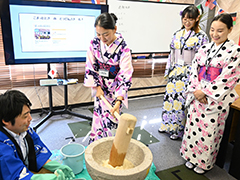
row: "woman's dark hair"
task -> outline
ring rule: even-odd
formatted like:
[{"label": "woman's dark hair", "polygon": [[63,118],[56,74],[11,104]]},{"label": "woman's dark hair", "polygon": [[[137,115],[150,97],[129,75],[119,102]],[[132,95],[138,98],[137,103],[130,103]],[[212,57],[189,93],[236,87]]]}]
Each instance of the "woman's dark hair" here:
[{"label": "woman's dark hair", "polygon": [[32,105],[28,98],[21,92],[17,90],[9,90],[2,94],[0,96],[0,124],[1,126],[5,126],[2,121],[3,120],[6,122],[11,122],[12,125],[16,124],[15,123],[15,118],[21,114],[24,105],[28,106],[30,108],[31,104]]},{"label": "woman's dark hair", "polygon": [[105,13],[100,14],[97,18],[95,22],[94,27],[99,26],[105,29],[115,29],[115,26],[118,19],[115,14],[111,13],[109,13],[105,12]]},{"label": "woman's dark hair", "polygon": [[220,21],[225,24],[226,24],[227,28],[230,29],[231,29],[232,26],[233,28],[233,23],[232,16],[230,14],[226,13],[221,13],[223,14],[220,14],[214,17],[211,23],[211,24],[215,21]]},{"label": "woman's dark hair", "polygon": [[[191,5],[187,7],[183,10],[182,14],[182,18],[181,16],[182,20],[185,16],[185,14],[187,18],[191,18],[196,20],[200,14],[198,8],[196,6],[192,5]],[[199,23],[200,19],[199,19],[192,28],[192,30],[194,30],[197,34],[199,31]],[[182,26],[182,30],[184,27],[185,26]]]}]

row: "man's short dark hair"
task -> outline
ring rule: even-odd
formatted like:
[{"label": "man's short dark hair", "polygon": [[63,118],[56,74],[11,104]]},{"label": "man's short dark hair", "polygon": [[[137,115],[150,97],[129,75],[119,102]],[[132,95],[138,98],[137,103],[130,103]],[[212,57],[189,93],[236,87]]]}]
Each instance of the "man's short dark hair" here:
[{"label": "man's short dark hair", "polygon": [[11,122],[12,125],[16,124],[15,123],[15,118],[21,114],[24,105],[28,106],[30,108],[31,104],[32,105],[29,99],[21,92],[17,90],[9,90],[2,94],[0,96],[0,120],[1,126],[5,126],[4,125],[2,121],[3,120],[6,122]]}]

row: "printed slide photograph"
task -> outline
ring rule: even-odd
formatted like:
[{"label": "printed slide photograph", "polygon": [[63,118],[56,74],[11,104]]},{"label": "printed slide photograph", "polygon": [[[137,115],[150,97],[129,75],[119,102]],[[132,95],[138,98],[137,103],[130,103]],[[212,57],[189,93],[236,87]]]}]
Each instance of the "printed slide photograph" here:
[{"label": "printed slide photograph", "polygon": [[[95,16],[83,16],[71,15],[33,14],[25,14],[27,13],[22,14],[20,13],[19,15],[20,31],[22,52],[42,52],[42,51],[46,52],[69,51],[69,50],[74,51],[85,51],[88,49],[90,41],[94,36],[95,32],[93,26],[95,20]],[[92,32],[89,32],[89,29],[92,29]]]}]

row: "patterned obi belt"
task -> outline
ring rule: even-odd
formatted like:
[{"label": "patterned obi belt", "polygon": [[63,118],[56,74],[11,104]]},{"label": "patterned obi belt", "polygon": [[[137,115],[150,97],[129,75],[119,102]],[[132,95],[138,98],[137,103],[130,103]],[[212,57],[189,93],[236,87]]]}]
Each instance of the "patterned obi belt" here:
[{"label": "patterned obi belt", "polygon": [[95,70],[98,71],[100,70],[98,69],[101,69],[109,71],[109,76],[108,78],[112,79],[116,79],[115,78],[118,73],[120,69],[119,65],[110,65],[105,63],[99,62],[101,61],[96,60],[97,66]]},{"label": "patterned obi belt", "polygon": [[211,82],[217,78],[221,73],[222,72],[222,68],[210,67],[208,67],[207,71],[207,75],[206,72],[206,67],[204,66],[200,66],[200,69],[198,75],[198,80],[201,81],[201,79],[205,79]]}]

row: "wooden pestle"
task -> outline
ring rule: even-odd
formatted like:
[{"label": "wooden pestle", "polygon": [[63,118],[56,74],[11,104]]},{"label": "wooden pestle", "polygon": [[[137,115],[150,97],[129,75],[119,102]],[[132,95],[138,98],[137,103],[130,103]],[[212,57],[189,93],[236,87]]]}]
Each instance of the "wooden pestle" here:
[{"label": "wooden pestle", "polygon": [[[113,143],[110,154],[109,162],[108,162],[111,166],[115,167],[118,166],[122,166],[127,152],[132,135],[137,121],[136,117],[130,114],[125,113],[120,116],[115,110],[114,114],[115,116],[119,121],[118,126],[115,137],[114,138]],[[101,98],[108,107],[110,109],[112,109],[112,107],[106,99],[102,96],[101,97]]]}]

